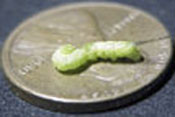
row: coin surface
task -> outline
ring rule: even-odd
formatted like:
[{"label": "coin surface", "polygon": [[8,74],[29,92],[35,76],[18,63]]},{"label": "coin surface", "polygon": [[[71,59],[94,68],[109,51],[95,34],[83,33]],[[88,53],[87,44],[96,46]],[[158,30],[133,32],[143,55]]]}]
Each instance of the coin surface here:
[{"label": "coin surface", "polygon": [[[67,5],[58,7],[42,12],[23,22],[9,37],[4,46],[2,57],[4,70],[10,82],[17,87],[28,94],[49,102],[66,104],[78,104],[86,106],[86,104],[103,103],[111,100],[115,100],[131,94],[137,91],[155,81],[158,77],[166,68],[172,56],[172,48],[171,39],[169,38],[158,40],[158,38],[169,35],[169,34],[162,24],[157,20],[147,13],[132,7],[114,3],[83,3],[79,4]],[[64,74],[57,71],[53,66],[51,61],[51,57],[54,51],[61,45],[69,43],[78,47],[90,42],[111,40],[116,41],[127,40],[137,42],[150,40],[150,39],[154,40],[152,41],[138,45],[144,58],[143,62],[133,63],[121,63],[99,62],[90,66],[82,72],[73,74]],[[87,110],[89,111],[96,110],[95,108]]]}]

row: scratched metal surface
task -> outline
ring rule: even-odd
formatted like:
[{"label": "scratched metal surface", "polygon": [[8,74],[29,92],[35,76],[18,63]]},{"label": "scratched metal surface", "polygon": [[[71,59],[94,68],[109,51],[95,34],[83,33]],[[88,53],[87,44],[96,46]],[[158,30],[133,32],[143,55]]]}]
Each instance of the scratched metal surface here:
[{"label": "scratched metal surface", "polygon": [[[112,111],[108,111],[100,113],[86,114],[83,115],[79,114],[70,114],[56,113],[44,110],[36,107],[20,99],[13,94],[9,88],[7,81],[6,82],[3,75],[1,71],[0,76],[0,116],[3,117],[41,117],[45,116],[60,117],[64,117],[69,116],[73,117],[78,116],[96,116],[96,117],[100,116],[104,117],[109,116],[128,116],[132,117],[139,116],[146,117],[150,116],[161,117],[173,117],[175,114],[173,111],[175,107],[175,78],[171,78],[162,88],[149,97],[135,104],[130,105],[127,107],[121,109],[117,109]],[[20,22],[29,17],[33,14],[53,6],[64,3],[66,1],[46,0],[41,2],[41,0],[36,1],[26,0],[16,0],[18,1],[10,0],[1,0],[0,9],[0,43],[2,47],[3,42],[11,31],[17,26]],[[138,0],[129,1],[125,0],[118,0],[118,2],[124,3],[135,6],[144,10],[145,10],[159,18],[164,24],[171,33],[172,35],[175,28],[174,22],[175,16],[173,16],[173,10],[175,10],[175,1],[171,0],[166,1],[160,0],[149,1],[143,0],[138,2]],[[71,2],[74,0],[67,0],[66,2]],[[73,1],[79,1],[75,0]],[[100,1],[102,0],[97,0]]]}]

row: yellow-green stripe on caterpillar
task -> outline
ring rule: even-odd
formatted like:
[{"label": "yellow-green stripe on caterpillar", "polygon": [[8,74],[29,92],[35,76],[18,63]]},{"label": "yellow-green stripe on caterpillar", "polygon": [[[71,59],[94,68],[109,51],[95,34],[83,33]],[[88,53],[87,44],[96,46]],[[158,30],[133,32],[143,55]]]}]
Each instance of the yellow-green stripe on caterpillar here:
[{"label": "yellow-green stripe on caterpillar", "polygon": [[140,52],[135,43],[128,41],[108,41],[102,42],[104,41],[100,41],[98,42],[97,42],[86,44],[83,47],[79,48],[75,48],[73,45],[69,44],[68,44],[61,46],[53,53],[52,58],[53,65],[59,70],[64,72],[65,71],[74,70],[86,64],[90,61],[95,61],[99,58],[104,59],[104,60],[109,59],[113,61],[117,61],[117,60],[122,58],[126,58],[135,62],[139,61],[141,59],[141,55]]}]

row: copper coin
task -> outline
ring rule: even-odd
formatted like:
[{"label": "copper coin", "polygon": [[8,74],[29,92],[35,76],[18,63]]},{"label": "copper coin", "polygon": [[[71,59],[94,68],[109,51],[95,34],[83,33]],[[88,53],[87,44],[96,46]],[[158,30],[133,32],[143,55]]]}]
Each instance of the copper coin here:
[{"label": "copper coin", "polygon": [[[55,109],[73,112],[83,111],[91,111],[107,109],[116,106],[116,103],[114,104],[107,105],[108,102],[119,99],[134,93],[155,81],[165,70],[170,62],[172,55],[172,45],[170,37],[160,40],[157,39],[170,34],[159,21],[149,14],[136,8],[115,3],[79,3],[81,4],[76,4],[61,6],[48,10],[42,12],[25,21],[19,26],[14,31],[9,37],[4,45],[2,57],[4,70],[10,82],[24,93],[31,96],[27,98],[29,99],[33,97],[38,101],[32,101],[41,105],[51,107],[53,104]],[[154,40],[144,44],[138,45],[144,57],[144,61],[137,63],[121,63],[99,62],[90,66],[85,70],[79,73],[73,74],[64,74],[57,71],[53,66],[51,61],[51,57],[53,53],[60,45],[69,43],[78,47],[88,42],[91,42],[103,40],[128,40],[136,42],[151,40],[150,39]]]}]

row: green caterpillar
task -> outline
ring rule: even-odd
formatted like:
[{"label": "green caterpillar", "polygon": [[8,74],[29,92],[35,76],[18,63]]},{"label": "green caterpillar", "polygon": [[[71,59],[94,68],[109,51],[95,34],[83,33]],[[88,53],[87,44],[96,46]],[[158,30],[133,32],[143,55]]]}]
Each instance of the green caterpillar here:
[{"label": "green caterpillar", "polygon": [[59,70],[64,72],[65,71],[74,70],[82,66],[90,61],[95,61],[100,58],[105,60],[108,59],[115,61],[122,58],[126,58],[131,60],[135,62],[139,61],[141,59],[141,55],[140,52],[135,43],[127,41],[104,41],[106,42],[98,41],[100,42],[89,43],[85,45],[81,48],[76,48],[70,44],[67,44],[62,46],[53,53],[52,59],[53,65]]}]

